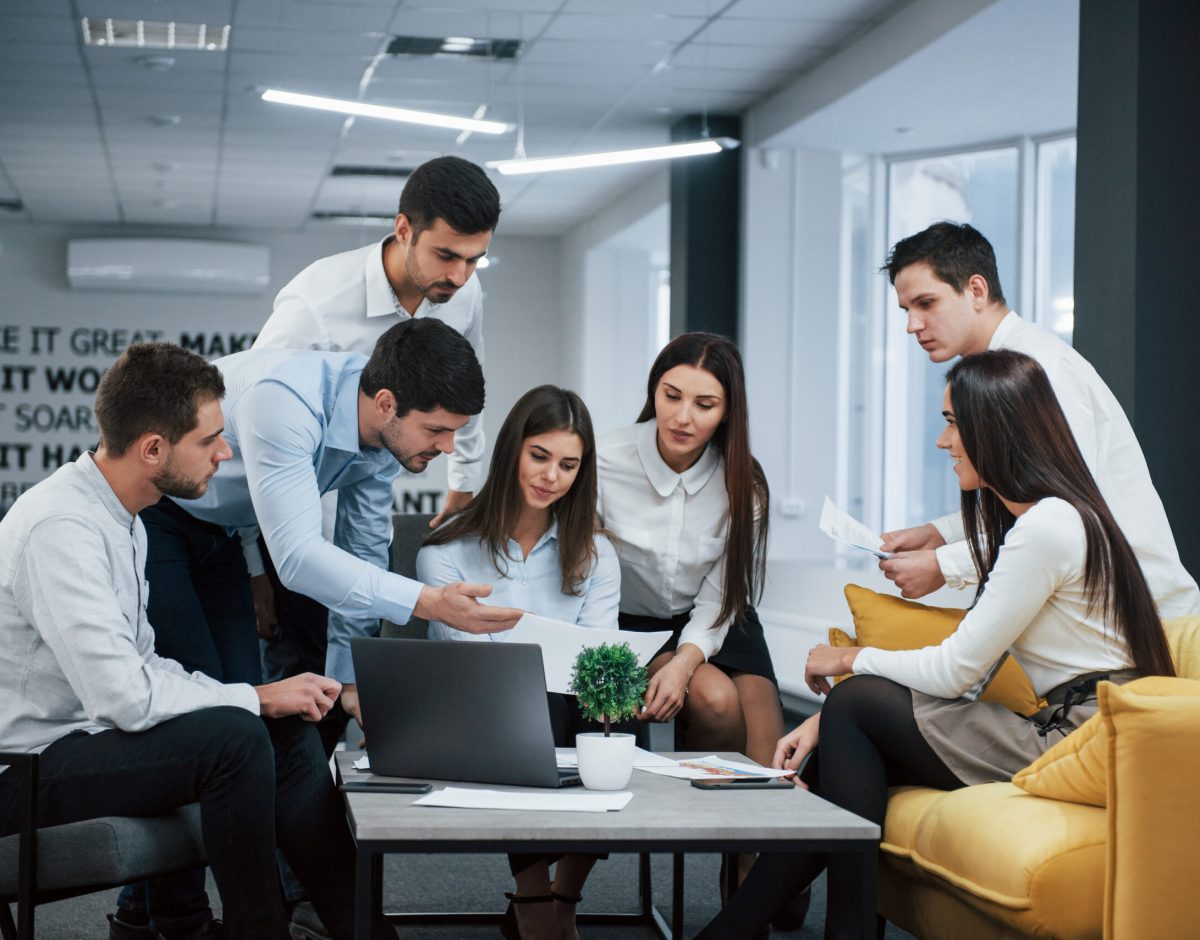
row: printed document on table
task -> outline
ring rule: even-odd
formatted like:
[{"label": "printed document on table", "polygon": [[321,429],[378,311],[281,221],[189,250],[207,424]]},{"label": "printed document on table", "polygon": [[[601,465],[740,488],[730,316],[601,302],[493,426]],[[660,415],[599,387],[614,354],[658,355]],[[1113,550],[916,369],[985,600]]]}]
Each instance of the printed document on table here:
[{"label": "printed document on table", "polygon": [[541,811],[608,812],[622,810],[633,797],[629,791],[611,792],[549,792],[507,791],[446,787],[418,799],[411,805],[463,808]]},{"label": "printed document on table", "polygon": [[882,539],[863,524],[840,509],[826,495],[819,523],[820,530],[832,538],[873,554],[880,558],[891,558],[890,554],[881,550]]},{"label": "printed document on table", "polygon": [[[665,756],[647,751],[639,747],[634,747],[633,766],[637,768],[654,767],[654,766],[667,767],[675,766],[677,762]],[[555,747],[558,768],[578,768],[577,748]]]},{"label": "printed document on table", "polygon": [[671,762],[670,766],[642,766],[638,768],[651,773],[684,779],[759,779],[781,777],[791,775],[794,771],[771,768],[742,762],[723,760],[714,755]]},{"label": "printed document on table", "polygon": [[576,657],[582,649],[605,644],[628,643],[636,655],[639,665],[645,666],[671,635],[665,631],[646,633],[583,627],[526,612],[506,637],[506,642],[531,643],[541,646],[547,691],[567,694]]}]

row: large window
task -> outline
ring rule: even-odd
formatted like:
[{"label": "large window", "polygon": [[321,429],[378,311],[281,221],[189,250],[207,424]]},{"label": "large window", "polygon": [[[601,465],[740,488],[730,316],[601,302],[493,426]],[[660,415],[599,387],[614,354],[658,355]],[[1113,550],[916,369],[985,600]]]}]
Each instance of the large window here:
[{"label": "large window", "polygon": [[839,476],[847,509],[881,531],[921,523],[958,509],[959,493],[949,460],[934,445],[943,423],[940,415],[945,373],[952,363],[934,364],[906,331],[906,319],[887,280],[874,274],[892,244],[940,220],[968,222],[985,234],[996,251],[1000,285],[1010,307],[1070,341],[1073,323],[1074,138],[1060,137],[959,152],[873,160],[845,160],[843,179],[843,251],[842,331],[852,352],[843,369],[844,432]]}]

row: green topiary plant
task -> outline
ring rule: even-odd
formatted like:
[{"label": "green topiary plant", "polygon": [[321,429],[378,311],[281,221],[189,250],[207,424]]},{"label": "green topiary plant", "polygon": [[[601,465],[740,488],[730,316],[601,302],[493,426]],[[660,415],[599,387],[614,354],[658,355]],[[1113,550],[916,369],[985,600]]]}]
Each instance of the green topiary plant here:
[{"label": "green topiary plant", "polygon": [[580,709],[585,719],[603,722],[605,736],[610,736],[610,723],[634,716],[642,703],[647,684],[646,668],[638,665],[636,656],[627,643],[603,644],[581,650],[575,661],[569,690],[577,695]]}]

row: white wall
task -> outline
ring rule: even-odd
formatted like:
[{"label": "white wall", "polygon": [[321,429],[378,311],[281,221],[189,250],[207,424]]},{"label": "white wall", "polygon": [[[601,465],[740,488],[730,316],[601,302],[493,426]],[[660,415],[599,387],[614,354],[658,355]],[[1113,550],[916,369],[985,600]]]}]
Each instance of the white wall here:
[{"label": "white wall", "polygon": [[580,393],[590,409],[597,434],[631,423],[644,401],[646,376],[655,351],[653,345],[655,310],[651,275],[660,255],[667,251],[667,215],[664,207],[669,204],[669,179],[666,170],[658,170],[642,183],[562,237],[559,254],[559,268],[562,281],[562,360],[566,384]]},{"label": "white wall", "polygon": [[[333,228],[296,234],[268,231],[0,224],[0,450],[0,513],[6,510],[19,491],[42,478],[75,448],[88,448],[98,440],[90,409],[98,377],[128,343],[143,339],[184,341],[185,337],[213,357],[246,348],[268,315],[277,289],[314,259],[362,245],[386,233],[384,229]],[[533,384],[561,381],[556,241],[542,238],[506,237],[500,232],[491,249],[500,262],[481,274],[485,296],[485,333],[489,405],[485,425],[492,437],[514,399]],[[66,243],[70,238],[120,236],[214,238],[267,245],[271,253],[271,286],[260,295],[197,296],[160,293],[73,291],[66,284]],[[441,490],[445,484],[445,461],[438,461],[418,483],[422,490]],[[73,390],[51,389],[51,376],[76,370]]]}]

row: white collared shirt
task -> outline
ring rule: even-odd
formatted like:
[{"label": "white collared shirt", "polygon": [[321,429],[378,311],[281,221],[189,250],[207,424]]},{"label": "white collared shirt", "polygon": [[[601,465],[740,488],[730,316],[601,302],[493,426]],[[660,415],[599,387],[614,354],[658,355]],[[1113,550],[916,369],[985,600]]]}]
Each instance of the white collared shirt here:
[{"label": "white collared shirt", "polygon": [[22,494],[0,522],[0,751],[34,752],[75,731],[94,733],[114,728],[135,733],[196,710],[227,705],[259,713],[258,693],[247,684],[223,684],[199,672],[189,673],[177,662],[154,653],[154,634],[146,614],[149,585],[145,579],[146,533],[142,521],[126,509],[88,452]]},{"label": "white collared shirt", "polygon": [[1084,577],[1087,548],[1086,534],[1079,514],[1068,502],[1054,497],[1042,499],[1019,517],[1006,535],[982,595],[954,633],[938,645],[903,652],[864,648],[855,659],[854,673],[883,676],[915,690],[940,698],[955,699],[978,687],[1006,651],[1013,654],[1039,696],[1079,675],[1128,669],[1134,665],[1115,624],[1105,619],[1102,611],[1092,608]]},{"label": "white collared shirt", "polygon": [[[500,559],[498,568],[487,545],[475,537],[461,538],[449,543],[423,546],[417,554],[416,571],[418,580],[434,587],[459,581],[492,585],[493,591],[485,603],[497,606],[514,608],[584,627],[617,629],[621,576],[616,555],[610,541],[600,534],[595,537],[596,558],[574,594],[563,593],[557,523],[556,519],[525,557],[518,542],[510,539],[507,546],[509,557]],[[508,639],[511,630],[482,634],[471,634],[432,620],[429,625],[430,639],[501,642]]]},{"label": "white collared shirt", "polygon": [[[1110,510],[1137,557],[1161,617],[1167,619],[1200,613],[1200,589],[1181,563],[1165,510],[1152,482],[1141,448],[1125,413],[1107,385],[1087,360],[1054,333],[1027,322],[1011,310],[996,328],[988,349],[1010,349],[1033,357],[1045,370],[1082,454]],[[949,586],[959,588],[979,581],[968,547],[960,513],[933,521],[948,544],[936,550],[940,568]]]},{"label": "white collared shirt", "polygon": [[656,421],[648,421],[607,434],[598,442],[599,510],[603,526],[611,534],[621,567],[621,608],[622,612],[665,619],[691,610],[691,617],[678,642],[695,644],[707,659],[720,650],[731,621],[716,622],[721,607],[729,516],[723,458],[715,447],[709,446],[694,465],[680,475],[667,466],[658,451]]},{"label": "white collared shirt", "polygon": [[[269,347],[364,353],[369,358],[379,337],[389,328],[409,316],[398,305],[383,268],[383,245],[395,237],[391,235],[377,243],[317,260],[294,277],[276,296],[273,311],[253,344],[254,349]],[[438,318],[469,340],[482,369],[484,361],[482,290],[475,274],[447,302],[436,305],[425,298],[412,316]],[[485,447],[481,415],[475,415],[455,436],[454,453],[449,456],[448,481],[451,490],[477,492],[482,478],[482,457]]]}]

